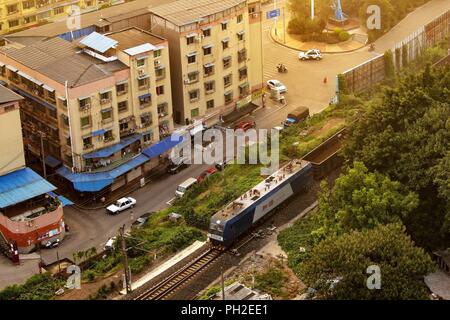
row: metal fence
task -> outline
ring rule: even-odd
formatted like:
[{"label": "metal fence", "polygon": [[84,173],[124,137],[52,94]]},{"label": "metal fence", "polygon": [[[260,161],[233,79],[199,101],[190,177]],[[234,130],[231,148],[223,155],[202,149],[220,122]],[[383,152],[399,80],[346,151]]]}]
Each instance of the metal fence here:
[{"label": "metal fence", "polygon": [[[450,9],[440,16],[407,37],[395,45],[392,51],[394,66],[398,70],[421,55],[428,48],[436,45],[450,35]],[[346,88],[349,93],[360,93],[371,88],[376,84],[382,81],[385,77],[385,62],[384,53],[355,67],[346,71],[342,75],[346,84]],[[337,92],[340,92],[340,88],[337,88]]]}]

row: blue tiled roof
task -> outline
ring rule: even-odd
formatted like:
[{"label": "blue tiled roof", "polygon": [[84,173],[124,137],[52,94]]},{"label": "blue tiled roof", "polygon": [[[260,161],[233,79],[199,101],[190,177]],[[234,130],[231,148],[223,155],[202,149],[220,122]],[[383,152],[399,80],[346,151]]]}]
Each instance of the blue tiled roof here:
[{"label": "blue tiled roof", "polygon": [[123,139],[118,143],[100,150],[86,154],[83,155],[83,158],[87,159],[98,158],[103,158],[108,157],[119,151],[124,148],[141,139],[142,134],[137,134]]},{"label": "blue tiled roof", "polygon": [[158,156],[171,149],[183,141],[183,137],[175,134],[174,134],[169,137],[168,137],[153,145],[145,149],[141,152],[150,158],[154,158]]},{"label": "blue tiled roof", "polygon": [[29,168],[23,168],[2,176],[0,176],[0,208],[4,208],[33,198],[40,195],[56,190],[56,187],[51,184],[39,175]]}]

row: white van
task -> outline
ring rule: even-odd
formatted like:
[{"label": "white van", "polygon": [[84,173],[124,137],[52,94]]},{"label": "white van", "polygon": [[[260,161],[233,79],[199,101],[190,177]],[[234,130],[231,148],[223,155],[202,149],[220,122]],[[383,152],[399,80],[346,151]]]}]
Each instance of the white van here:
[{"label": "white van", "polygon": [[175,196],[178,198],[180,198],[194,185],[198,183],[197,179],[193,178],[189,178],[178,186],[175,192]]}]

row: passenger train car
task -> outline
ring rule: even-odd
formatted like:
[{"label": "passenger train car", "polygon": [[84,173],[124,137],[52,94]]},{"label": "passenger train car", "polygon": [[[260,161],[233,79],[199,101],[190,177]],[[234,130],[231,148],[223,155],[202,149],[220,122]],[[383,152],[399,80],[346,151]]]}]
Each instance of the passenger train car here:
[{"label": "passenger train car", "polygon": [[292,196],[301,192],[309,183],[312,179],[312,167],[311,163],[301,160],[292,160],[291,162],[277,171],[260,183],[237,199],[215,214],[211,219],[208,236],[212,244],[217,246],[228,247],[261,219],[266,216],[275,208]]}]

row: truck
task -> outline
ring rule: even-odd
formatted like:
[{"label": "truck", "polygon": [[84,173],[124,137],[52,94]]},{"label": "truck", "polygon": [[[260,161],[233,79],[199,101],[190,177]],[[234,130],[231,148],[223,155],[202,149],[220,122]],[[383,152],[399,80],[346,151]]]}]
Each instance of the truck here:
[{"label": "truck", "polygon": [[287,115],[287,118],[284,123],[284,127],[286,128],[294,124],[296,124],[307,119],[309,116],[309,108],[307,107],[302,106],[297,108]]}]

